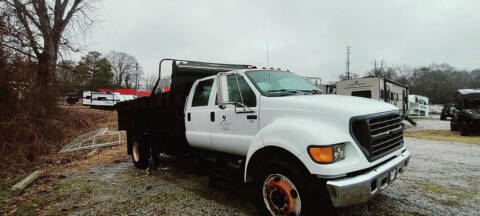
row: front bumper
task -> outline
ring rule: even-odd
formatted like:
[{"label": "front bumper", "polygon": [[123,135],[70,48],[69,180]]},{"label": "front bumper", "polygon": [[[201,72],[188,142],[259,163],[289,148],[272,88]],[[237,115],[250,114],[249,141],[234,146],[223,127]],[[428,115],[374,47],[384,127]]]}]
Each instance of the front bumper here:
[{"label": "front bumper", "polygon": [[401,155],[392,159],[386,163],[374,168],[374,169],[362,174],[356,176],[327,181],[327,188],[334,207],[340,207],[365,202],[377,194],[384,189],[398,177],[402,175],[408,165],[410,157],[410,152],[406,149]]}]

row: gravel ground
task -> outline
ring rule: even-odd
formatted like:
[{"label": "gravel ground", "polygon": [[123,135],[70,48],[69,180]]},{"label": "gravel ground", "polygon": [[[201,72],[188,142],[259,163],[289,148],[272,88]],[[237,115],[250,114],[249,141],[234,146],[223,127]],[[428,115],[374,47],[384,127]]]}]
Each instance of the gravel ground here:
[{"label": "gravel ground", "polygon": [[480,209],[480,146],[474,144],[452,143],[434,141],[410,138],[405,138],[405,142],[412,154],[411,161],[406,173],[378,196],[367,203],[340,210],[340,215],[479,215]]},{"label": "gravel ground", "polygon": [[405,126],[407,130],[450,130],[450,119],[444,120],[445,121],[440,120],[438,116],[434,118],[422,118],[414,119],[414,121],[418,123],[417,124],[416,126],[411,125],[408,121],[404,121]]},{"label": "gravel ground", "polygon": [[[213,188],[209,187],[207,177],[197,177],[191,164],[166,157],[162,158],[162,169],[150,172],[135,169],[127,156],[113,164],[92,165],[85,168],[74,168],[50,175],[51,179],[59,179],[43,190],[29,193],[35,209],[30,212],[36,214],[105,215],[115,214],[120,215],[255,215],[256,213],[248,192],[245,187],[225,184]],[[338,215],[478,215],[480,203],[480,145],[446,143],[409,138],[404,140],[412,153],[411,163],[406,173],[379,195],[366,203],[336,210]],[[49,200],[41,204],[41,200]]]}]

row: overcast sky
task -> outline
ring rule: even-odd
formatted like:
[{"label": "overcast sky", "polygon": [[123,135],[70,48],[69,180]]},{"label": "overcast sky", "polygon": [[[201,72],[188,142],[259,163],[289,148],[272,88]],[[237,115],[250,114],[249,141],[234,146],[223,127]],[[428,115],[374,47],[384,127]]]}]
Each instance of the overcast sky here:
[{"label": "overcast sky", "polygon": [[351,71],[362,75],[371,68],[374,59],[383,59],[393,65],[409,64],[414,66],[427,65],[434,63],[448,63],[457,68],[474,69],[480,67],[480,1],[444,0],[430,0],[392,1],[388,0],[314,1],[238,1],[231,0],[215,1],[188,1],[178,0],[170,1],[148,0],[103,0],[96,4],[97,9],[93,13],[97,23],[79,42],[87,45],[86,49],[99,51],[105,54],[112,50],[125,52],[136,57],[147,74],[157,73],[159,60],[167,57],[223,63],[253,64],[260,67],[267,65],[267,40],[269,45],[270,65],[287,69],[306,76],[319,76],[325,81],[335,81],[338,75],[345,72],[345,47],[351,45]]}]

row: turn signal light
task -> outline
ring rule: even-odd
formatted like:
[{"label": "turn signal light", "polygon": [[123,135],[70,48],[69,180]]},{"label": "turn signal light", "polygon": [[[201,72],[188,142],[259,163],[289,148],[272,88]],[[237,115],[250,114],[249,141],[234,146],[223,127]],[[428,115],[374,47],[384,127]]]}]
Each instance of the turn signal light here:
[{"label": "turn signal light", "polygon": [[330,163],[335,162],[341,160],[345,158],[345,144],[343,143],[342,143],[330,146],[311,146],[308,148],[308,152],[312,160],[318,163]]},{"label": "turn signal light", "polygon": [[311,157],[315,162],[320,163],[329,163],[333,162],[333,151],[332,146],[327,146],[329,147],[310,147],[308,150],[309,153]]}]

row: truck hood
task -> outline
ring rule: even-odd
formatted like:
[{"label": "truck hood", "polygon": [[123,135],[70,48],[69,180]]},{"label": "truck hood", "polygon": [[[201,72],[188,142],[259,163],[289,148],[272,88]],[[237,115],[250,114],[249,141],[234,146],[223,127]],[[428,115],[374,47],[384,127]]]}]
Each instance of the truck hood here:
[{"label": "truck hood", "polygon": [[464,109],[463,112],[467,114],[469,116],[475,119],[480,119],[480,108],[472,108],[468,109]]},{"label": "truck hood", "polygon": [[293,95],[295,96],[271,97],[265,97],[262,100],[262,108],[287,109],[299,111],[303,110],[331,114],[337,113],[347,117],[357,116],[390,111],[398,110],[398,108],[388,103],[366,98],[349,96],[335,95]]}]

